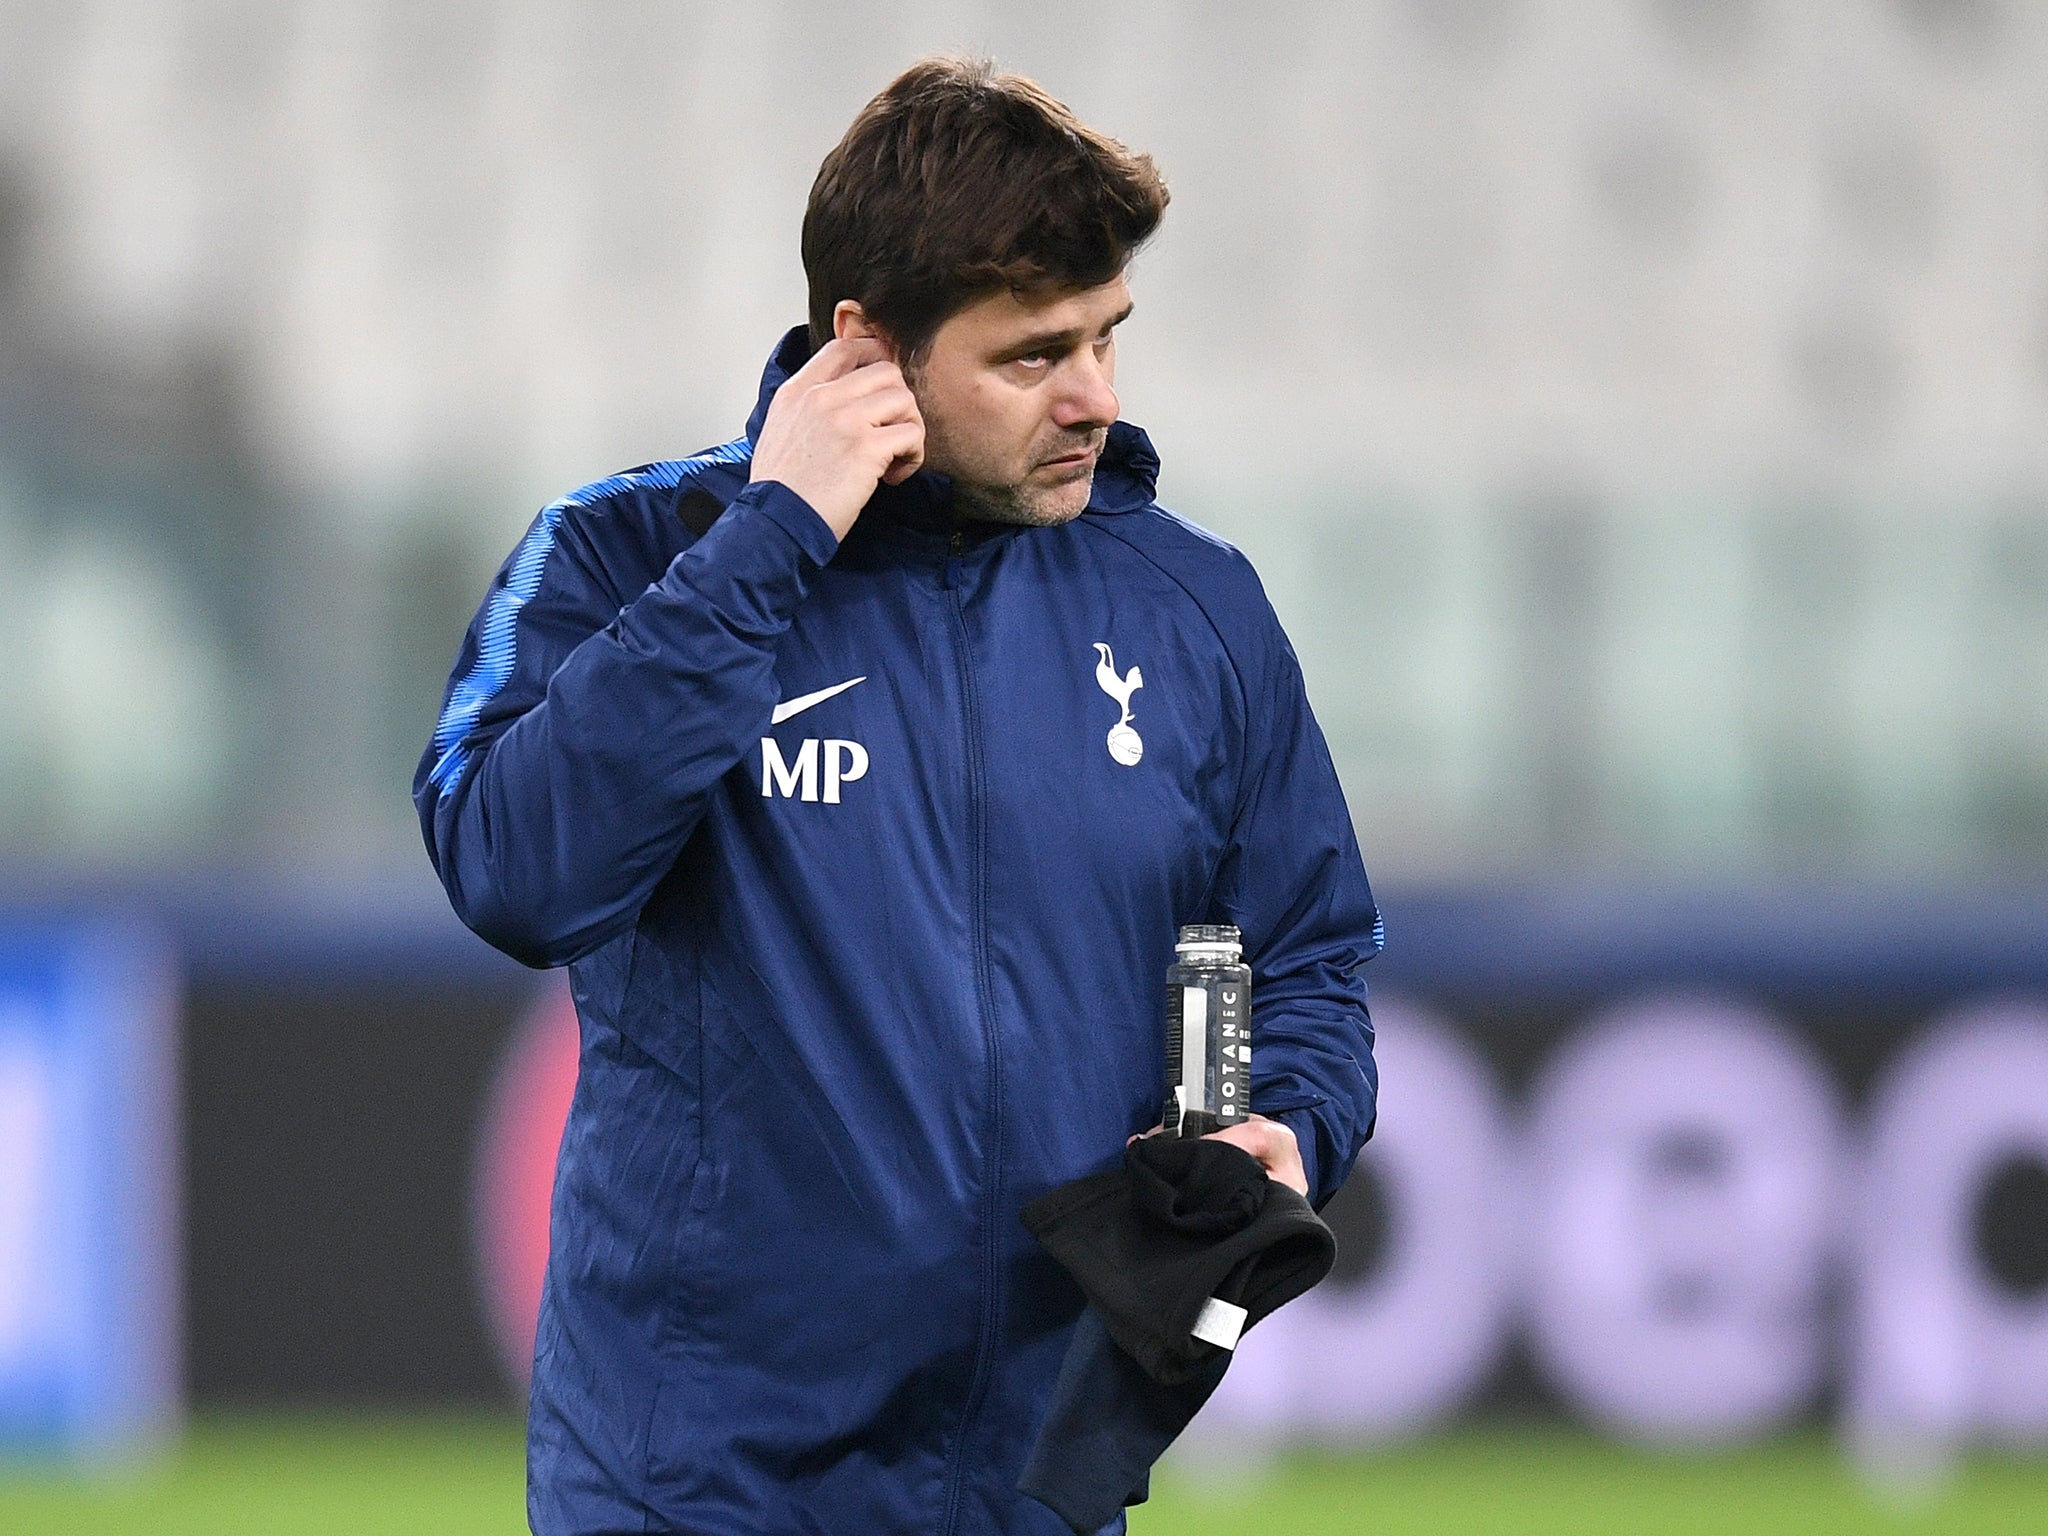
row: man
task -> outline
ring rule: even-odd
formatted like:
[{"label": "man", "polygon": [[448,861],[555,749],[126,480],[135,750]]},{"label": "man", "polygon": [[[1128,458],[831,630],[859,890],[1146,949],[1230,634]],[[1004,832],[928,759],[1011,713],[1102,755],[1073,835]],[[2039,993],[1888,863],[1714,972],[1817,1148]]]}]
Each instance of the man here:
[{"label": "man", "polygon": [[531,1406],[528,1509],[536,1532],[1055,1532],[1059,1520],[1015,1488],[1083,1301],[1018,1221],[1025,1201],[1115,1162],[1161,1104],[1163,975],[1181,922],[1241,926],[1255,981],[1254,1121],[1226,1134],[1319,1204],[1340,1184],[1372,1123],[1375,1085],[1361,971],[1379,930],[1345,807],[1290,650],[1243,557],[1155,505],[1151,444],[1117,417],[1114,331],[1131,309],[1124,269],[1167,203],[1153,164],[1089,129],[1032,83],[950,60],[924,60],[873,100],[820,168],[803,229],[811,320],[777,347],[745,438],[597,483],[546,509],[507,562],[469,632],[414,789],[430,851],[458,913],[484,937],[529,965],[568,964],[582,1028],[580,1076],[560,1155]]}]

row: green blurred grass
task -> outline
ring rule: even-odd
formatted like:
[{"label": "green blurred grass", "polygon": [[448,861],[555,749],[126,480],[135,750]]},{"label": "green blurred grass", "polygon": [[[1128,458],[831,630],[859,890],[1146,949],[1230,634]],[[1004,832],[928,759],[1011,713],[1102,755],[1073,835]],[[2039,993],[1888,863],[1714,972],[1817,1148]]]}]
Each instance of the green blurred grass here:
[{"label": "green blurred grass", "polygon": [[[1570,1429],[1477,1429],[1368,1455],[1295,1454],[1258,1472],[1225,1470],[1195,1454],[1160,1471],[1153,1500],[1133,1512],[1133,1536],[1289,1536],[1501,1533],[1505,1536],[1746,1535],[1753,1533],[2038,1536],[2048,1531],[2048,1461],[1977,1456],[1935,1497],[1913,1506],[1878,1501],[1859,1483],[1832,1442],[1816,1434],[1708,1456],[1634,1451]],[[0,1466],[0,1533],[90,1533],[94,1536],[378,1536],[382,1533],[512,1536],[524,1530],[521,1429],[503,1418],[250,1418],[206,1418],[161,1462],[113,1478]]]},{"label": "green blurred grass", "polygon": [[1761,1533],[1836,1536],[2048,1536],[2048,1460],[1976,1456],[1963,1463],[1940,1490],[1909,1501],[1873,1494],[1831,1438],[1815,1433],[1712,1454],[1647,1451],[1596,1438],[1583,1431],[1549,1427],[1473,1430],[1369,1454],[1297,1454],[1250,1476],[1212,1472],[1196,1478],[1183,1462],[1165,1468],[1152,1501],[1132,1512],[1132,1536],[1241,1536],[1254,1531],[1283,1536],[1364,1533],[1376,1536],[1752,1536]]},{"label": "green blurred grass", "polygon": [[215,1417],[196,1422],[174,1451],[155,1464],[97,1477],[0,1467],[0,1532],[10,1536],[293,1536],[423,1536],[496,1536],[524,1532],[523,1426],[510,1417]]}]

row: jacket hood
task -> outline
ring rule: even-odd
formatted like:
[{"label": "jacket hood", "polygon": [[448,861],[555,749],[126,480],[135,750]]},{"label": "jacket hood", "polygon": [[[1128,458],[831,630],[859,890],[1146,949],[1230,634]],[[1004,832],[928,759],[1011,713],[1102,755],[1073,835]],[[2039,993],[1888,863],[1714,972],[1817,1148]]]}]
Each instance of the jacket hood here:
[{"label": "jacket hood", "polygon": [[[1136,511],[1154,502],[1160,460],[1147,434],[1134,424],[1120,420],[1110,426],[1096,472],[1088,510],[1113,513]],[[756,403],[745,427],[749,445],[757,440],[775,391],[812,356],[807,325],[791,328],[777,345],[764,370]],[[944,507],[950,504],[950,476],[922,469],[898,487],[883,487],[882,492],[896,492],[891,501]]]}]

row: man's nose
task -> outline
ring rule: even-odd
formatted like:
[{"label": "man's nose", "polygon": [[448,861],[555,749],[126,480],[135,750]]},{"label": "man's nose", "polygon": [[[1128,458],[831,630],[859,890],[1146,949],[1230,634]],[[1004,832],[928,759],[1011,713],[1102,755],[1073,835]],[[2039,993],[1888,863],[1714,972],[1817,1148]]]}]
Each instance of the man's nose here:
[{"label": "man's nose", "polygon": [[1089,349],[1083,348],[1070,357],[1063,388],[1054,409],[1054,422],[1062,428],[1105,428],[1119,419],[1120,401],[1112,386],[1109,367]]}]

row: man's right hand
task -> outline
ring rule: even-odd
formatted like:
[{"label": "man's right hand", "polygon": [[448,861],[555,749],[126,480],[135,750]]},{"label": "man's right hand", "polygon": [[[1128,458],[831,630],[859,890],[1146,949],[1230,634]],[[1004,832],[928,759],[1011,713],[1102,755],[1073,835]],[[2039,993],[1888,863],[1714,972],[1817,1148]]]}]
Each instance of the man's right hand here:
[{"label": "man's right hand", "polygon": [[830,340],[776,390],[754,449],[751,479],[778,481],[803,498],[842,540],[879,483],[897,484],[916,471],[923,461],[924,425],[911,392],[885,343],[871,335]]}]

